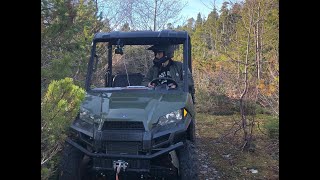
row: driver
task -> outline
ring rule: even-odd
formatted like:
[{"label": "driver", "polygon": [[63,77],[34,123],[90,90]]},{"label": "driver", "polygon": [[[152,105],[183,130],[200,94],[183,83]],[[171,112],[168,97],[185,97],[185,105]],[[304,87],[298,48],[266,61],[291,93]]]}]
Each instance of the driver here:
[{"label": "driver", "polygon": [[[177,82],[178,86],[182,87],[183,79],[182,69],[183,69],[182,63],[177,61],[172,60],[174,53],[174,47],[170,45],[154,45],[150,47],[149,46],[148,50],[152,50],[154,53],[155,57],[153,61],[153,65],[149,70],[143,81],[144,82],[148,82],[147,86],[152,88],[156,85],[153,82],[152,84],[149,82],[156,78],[171,78],[175,81]],[[189,87],[193,99],[194,101],[194,95],[195,91],[194,86],[194,82],[190,71],[188,71]],[[176,84],[170,83],[168,85],[169,88],[176,88]],[[159,82],[161,84],[166,83],[167,80],[163,80]]]}]

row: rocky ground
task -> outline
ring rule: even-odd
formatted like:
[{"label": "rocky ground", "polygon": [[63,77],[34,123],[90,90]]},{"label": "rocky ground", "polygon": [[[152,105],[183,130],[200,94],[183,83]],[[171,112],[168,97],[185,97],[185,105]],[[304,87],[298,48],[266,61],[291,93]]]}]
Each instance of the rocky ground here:
[{"label": "rocky ground", "polygon": [[207,150],[206,148],[206,144],[202,139],[198,133],[196,133],[197,137],[196,145],[197,147],[197,151],[199,163],[199,180],[213,180],[220,179],[219,173],[215,168],[210,155],[209,155]]}]

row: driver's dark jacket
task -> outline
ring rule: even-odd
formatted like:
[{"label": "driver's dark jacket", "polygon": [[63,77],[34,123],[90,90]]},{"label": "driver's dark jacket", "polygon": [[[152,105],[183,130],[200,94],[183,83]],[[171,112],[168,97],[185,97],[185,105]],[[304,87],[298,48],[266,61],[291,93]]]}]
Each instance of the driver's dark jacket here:
[{"label": "driver's dark jacket", "polygon": [[[178,85],[178,87],[183,87],[183,65],[181,62],[173,61],[172,62],[169,68],[170,69],[170,73],[172,77],[172,79],[176,81]],[[143,85],[147,87],[148,83],[154,79],[160,77],[158,76],[159,72],[159,68],[157,66],[153,65],[149,70],[143,80]],[[188,70],[188,78],[189,90],[192,95],[193,96],[195,92],[194,85],[194,81],[191,73],[189,69]]]}]

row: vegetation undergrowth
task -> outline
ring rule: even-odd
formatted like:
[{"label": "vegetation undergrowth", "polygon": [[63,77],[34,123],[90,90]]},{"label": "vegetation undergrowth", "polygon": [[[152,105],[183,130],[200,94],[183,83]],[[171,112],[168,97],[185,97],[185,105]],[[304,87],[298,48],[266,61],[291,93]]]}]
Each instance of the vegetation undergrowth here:
[{"label": "vegetation undergrowth", "polygon": [[236,131],[239,127],[238,123],[240,119],[240,114],[219,116],[217,115],[212,115],[205,113],[197,113],[197,133],[199,141],[209,155],[213,162],[211,162],[218,172],[221,179],[279,179],[279,153],[278,138],[276,138],[277,126],[275,125],[278,120],[270,115],[262,114],[255,115],[255,122],[253,138],[253,143],[248,151],[242,151],[241,147],[243,142],[243,134],[241,130]]}]

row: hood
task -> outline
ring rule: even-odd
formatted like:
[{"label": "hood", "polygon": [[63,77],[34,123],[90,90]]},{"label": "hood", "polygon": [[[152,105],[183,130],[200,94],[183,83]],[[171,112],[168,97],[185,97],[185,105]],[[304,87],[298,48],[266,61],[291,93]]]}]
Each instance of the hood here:
[{"label": "hood", "polygon": [[187,93],[178,91],[179,92],[174,92],[166,93],[155,91],[145,91],[143,92],[116,92],[108,93],[104,92],[94,93],[87,93],[84,101],[82,107],[90,111],[94,117],[98,117],[103,121],[138,121],[143,123],[148,131],[152,126],[152,124],[157,123],[158,119],[162,116],[173,111],[180,109],[186,106],[188,95]]}]

